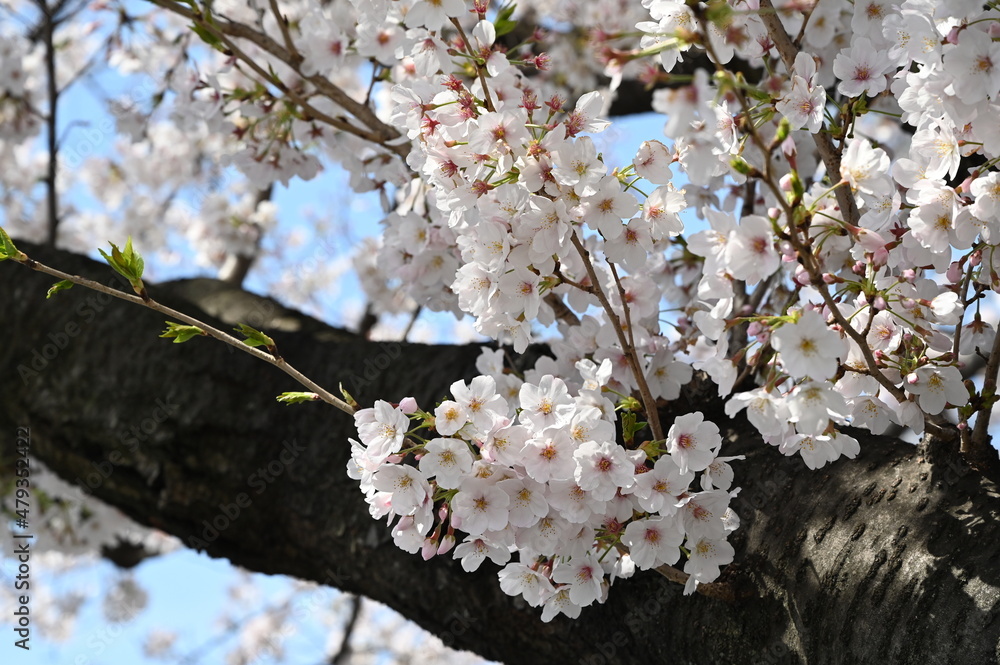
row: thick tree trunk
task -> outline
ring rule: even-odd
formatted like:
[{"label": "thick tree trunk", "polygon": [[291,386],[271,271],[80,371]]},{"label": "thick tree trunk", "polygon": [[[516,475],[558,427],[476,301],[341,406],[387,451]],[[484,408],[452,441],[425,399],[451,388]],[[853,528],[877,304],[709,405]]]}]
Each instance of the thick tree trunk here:
[{"label": "thick tree trunk", "polygon": [[[165,328],[160,315],[75,288],[45,301],[50,278],[9,263],[0,266],[0,309],[6,342],[0,350],[0,428],[6,474],[17,426],[31,427],[33,454],[61,475],[135,518],[246,568],[314,580],[385,602],[449,643],[509,663],[1000,663],[1000,499],[995,485],[956,460],[951,441],[936,441],[920,448],[893,440],[861,435],[862,455],[814,472],[761,443],[744,421],[725,418],[709,391],[694,387],[669,408],[680,414],[694,402],[727,431],[725,454],[747,454],[736,466],[738,484],[745,488],[733,504],[743,522],[733,539],[738,555],[722,578],[741,596],[733,603],[682,592],[651,571],[616,583],[606,604],[585,609],[579,619],[541,623],[538,613],[501,593],[492,564],[471,575],[446,558],[427,562],[394,548],[384,524],[371,521],[357,485],[345,475],[352,419],[319,403],[286,408],[273,400],[277,392],[298,389],[278,370],[205,338],[174,346],[157,336]],[[478,348],[370,343],[209,279],[150,288],[154,297],[196,314],[199,308],[230,323],[237,319],[271,332],[288,360],[331,389],[343,381],[363,403],[415,394],[425,407],[443,395],[450,381],[473,374]],[[60,268],[113,283],[111,270],[79,257],[23,244],[26,253]]]}]

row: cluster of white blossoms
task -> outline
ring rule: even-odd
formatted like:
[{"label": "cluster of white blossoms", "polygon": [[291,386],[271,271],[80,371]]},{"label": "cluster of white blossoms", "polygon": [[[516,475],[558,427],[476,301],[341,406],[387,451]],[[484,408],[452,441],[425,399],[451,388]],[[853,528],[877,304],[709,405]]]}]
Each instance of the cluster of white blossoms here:
[{"label": "cluster of white blossoms", "polygon": [[[702,496],[717,496],[710,531],[700,532],[682,517],[705,506],[703,499],[653,504],[645,480],[660,477],[688,486],[691,473],[719,463],[717,439],[694,467],[676,442],[678,426],[698,441],[718,434],[697,429],[699,412],[680,417],[665,439],[636,450],[616,444],[611,411],[601,411],[602,437],[577,439],[572,421],[598,406],[591,391],[564,398],[572,417],[554,426],[557,410],[537,419],[538,393],[555,398],[560,379],[602,360],[613,390],[672,400],[695,368],[710,375],[730,417],[743,410],[764,440],[813,469],[860,452],[858,440],[839,430],[847,425],[881,433],[895,423],[922,432],[925,419],[970,404],[970,391],[960,371],[959,356],[989,351],[996,331],[979,310],[985,295],[1000,288],[1000,176],[991,168],[1000,155],[996,122],[1000,90],[999,11],[973,3],[822,2],[809,12],[779,12],[784,32],[803,35],[803,48],[782,63],[769,27],[753,6],[736,1],[724,10],[665,0],[649,0],[636,59],[654,57],[668,71],[690,54],[705,53],[722,66],[736,57],[776,72],[758,88],[727,75],[678,75],[686,84],[656,91],[652,106],[668,118],[663,131],[672,144],[644,141],[631,165],[611,170],[586,134],[604,130],[602,95],[587,93],[567,112],[559,98],[541,100],[536,86],[495,47],[495,26],[484,16],[451,52],[482,63],[471,79],[443,69],[396,80],[391,121],[414,142],[408,160],[426,188],[426,209],[410,207],[387,218],[382,266],[394,272],[416,301],[473,314],[479,331],[523,351],[531,339],[531,323],[557,324],[562,336],[534,370],[542,377],[517,389],[518,404],[493,394],[509,376],[494,372],[475,379],[476,399],[496,400],[496,413],[478,423],[461,398],[470,390],[460,381],[436,415],[438,433],[456,438],[432,440],[410,451],[435,461],[382,473],[371,461],[373,439],[356,449],[356,464],[373,475],[365,490],[382,515],[399,473],[416,489],[393,532],[404,547],[432,552],[450,547],[441,529],[446,522],[470,535],[455,553],[476,565],[486,555],[503,565],[502,586],[554,614],[553,602],[572,610],[600,597],[592,574],[622,575],[622,560],[643,567],[672,562],[684,537],[694,582],[712,579],[701,570],[702,542],[724,560],[728,483],[707,486]],[[572,534],[557,550],[522,532],[554,514],[573,524],[589,518],[591,530]],[[823,129],[840,143],[839,174],[813,148],[813,135]],[[497,445],[488,428],[513,416],[518,405],[514,454]],[[669,545],[670,556],[652,557],[641,536],[656,519],[672,524],[654,538]],[[955,185],[960,158],[978,154],[982,166]],[[674,332],[661,329],[661,312],[671,306],[681,313]],[[706,221],[683,240],[685,208]],[[518,492],[546,498],[535,507],[514,502]],[[870,121],[873,112],[912,125],[912,139],[899,123]],[[361,431],[386,427],[366,409]],[[687,184],[679,190],[670,183],[678,168]],[[442,454],[457,465],[442,476]],[[619,558],[612,541],[626,546],[629,559]],[[552,456],[555,467],[536,458],[541,450]],[[398,439],[410,421],[399,414]]]},{"label": "cluster of white blossoms", "polygon": [[616,441],[616,408],[605,395],[612,362],[578,361],[579,388],[549,374],[525,383],[502,370],[502,351],[484,351],[477,364],[482,374],[469,382],[457,381],[450,386],[453,399],[442,401],[432,412],[420,411],[412,397],[395,406],[382,400],[354,415],[361,441],[352,441],[351,477],[359,480],[374,518],[388,518],[396,546],[425,558],[450,553],[472,572],[487,558],[503,568],[498,572],[502,590],[542,609],[545,622],[560,613],[576,618],[584,606],[604,601],[614,579],[659,566],[675,564],[685,553],[684,571],[690,575],[685,592],[716,578],[735,553],[725,538],[740,522],[729,506],[734,475],[728,457],[717,457],[722,441],[718,427],[696,412],[676,418],[664,441],[622,446]]},{"label": "cluster of white blossoms", "polygon": [[[963,360],[999,352],[991,306],[1000,287],[1000,175],[1000,10],[975,0],[688,1],[536,0],[513,10],[482,0],[281,0],[283,22],[238,0],[215,0],[210,11],[264,36],[203,60],[197,72],[154,56],[131,61],[169,83],[172,127],[138,126],[123,112],[118,129],[128,143],[122,169],[83,168],[83,179],[104,194],[120,192],[129,218],[159,219],[195,235],[214,255],[251,249],[274,215],[241,188],[197,199],[201,225],[156,212],[210,155],[217,175],[233,164],[258,188],[315,175],[326,157],[344,165],[353,188],[395,193],[377,252],[367,243],[359,260],[373,312],[394,312],[410,305],[474,316],[476,330],[521,352],[545,329],[551,351],[520,379],[491,362],[431,415],[407,404],[362,410],[355,468],[377,515],[395,515],[394,535],[408,550],[447,550],[454,527],[472,538],[455,549],[469,567],[488,556],[505,564],[504,587],[554,611],[572,611],[604,595],[601,580],[667,562],[684,547],[694,584],[713,578],[726,555],[728,481],[715,480],[719,436],[699,412],[681,415],[665,433],[657,420],[698,370],[714,383],[728,416],[744,412],[763,440],[814,469],[861,450],[845,426],[881,433],[896,424],[922,433],[926,422],[956,421],[962,437],[995,396],[962,377]],[[651,108],[666,116],[662,136],[641,142],[630,164],[610,164],[591,135],[602,131],[617,88],[626,78],[656,85]],[[0,36],[0,114],[17,102],[18,62],[39,62],[23,45]],[[574,42],[558,34],[560,16],[579,18],[591,31],[592,62],[584,65]],[[685,487],[654,504],[643,483],[657,474]],[[557,20],[519,35],[515,22],[533,9]],[[6,180],[25,173],[9,151],[0,151]],[[621,394],[619,410],[650,421],[643,431],[604,398]],[[579,95],[603,69],[611,85]],[[167,170],[142,163],[151,154],[172,156]],[[699,509],[711,516],[709,529],[683,516]],[[523,490],[540,501],[516,507],[513,497]],[[696,473],[702,473],[702,493],[688,493]],[[662,536],[663,556],[643,545]],[[415,435],[425,426],[438,436],[425,441]],[[239,211],[238,229],[220,230]]]}]

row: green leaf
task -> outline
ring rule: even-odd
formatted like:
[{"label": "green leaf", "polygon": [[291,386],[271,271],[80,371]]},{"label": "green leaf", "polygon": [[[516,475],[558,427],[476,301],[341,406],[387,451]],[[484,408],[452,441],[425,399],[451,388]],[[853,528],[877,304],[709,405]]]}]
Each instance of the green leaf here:
[{"label": "green leaf", "polygon": [[309,401],[318,401],[320,398],[318,394],[311,392],[285,392],[277,396],[276,400],[287,405],[296,404]]},{"label": "green leaf", "polygon": [[48,291],[46,295],[46,299],[50,298],[54,295],[62,291],[67,290],[73,287],[74,283],[69,280],[61,280],[53,285]]},{"label": "green leaf", "polygon": [[726,0],[710,0],[707,4],[705,16],[707,20],[720,28],[726,28],[732,23],[734,11]]},{"label": "green leaf", "polygon": [[207,45],[216,50],[221,52],[225,51],[225,46],[217,36],[202,26],[196,23],[192,23],[188,27]]},{"label": "green leaf", "polygon": [[135,251],[132,245],[131,237],[128,237],[124,251],[119,249],[117,245],[109,241],[112,250],[110,255],[103,250],[98,250],[111,267],[128,280],[137,294],[145,297],[145,289],[141,279],[144,271],[144,261],[139,253]]},{"label": "green leaf", "polygon": [[246,337],[244,343],[252,347],[264,346],[270,350],[277,348],[273,339],[267,335],[251,327],[244,324],[240,324],[235,330]]},{"label": "green leaf", "polygon": [[127,239],[124,255],[125,260],[135,273],[137,279],[141,280],[144,270],[144,261],[140,254],[133,249],[131,237],[129,236]]},{"label": "green leaf", "polygon": [[18,250],[7,233],[0,226],[0,261],[8,259],[13,259],[18,261],[22,261],[28,257]]},{"label": "green leaf", "polygon": [[510,19],[516,7],[516,3],[512,3],[499,11],[494,22],[494,26],[497,38],[511,32],[516,28],[517,22]]},{"label": "green leaf", "polygon": [[359,408],[359,404],[356,400],[344,387],[342,383],[340,383],[339,386],[340,391],[345,400],[351,407],[356,409]]},{"label": "green leaf", "polygon": [[626,396],[621,399],[618,404],[618,408],[623,410],[636,412],[642,410],[642,405],[639,400],[631,396]]},{"label": "green leaf", "polygon": [[167,321],[167,329],[159,336],[162,338],[174,338],[174,343],[182,343],[187,341],[196,336],[203,336],[207,333],[202,329],[196,326]]}]

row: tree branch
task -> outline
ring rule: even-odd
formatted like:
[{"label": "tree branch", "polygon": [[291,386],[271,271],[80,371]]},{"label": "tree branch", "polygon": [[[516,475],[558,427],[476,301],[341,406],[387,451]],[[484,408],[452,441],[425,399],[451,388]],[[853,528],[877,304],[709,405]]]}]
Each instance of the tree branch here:
[{"label": "tree branch", "polygon": [[[760,10],[759,15],[789,74],[793,71],[794,62],[799,50],[787,33],[773,5],[771,0],[760,0]],[[827,132],[821,130],[812,136],[831,182],[836,184],[840,179],[840,171],[841,155]],[[838,203],[845,222],[857,227],[860,216],[854,196],[849,183],[842,183],[835,191]]]},{"label": "tree branch", "polygon": [[[50,468],[141,522],[174,534],[188,544],[252,570],[313,580],[384,602],[453,645],[504,662],[649,664],[667,662],[760,663],[764,653],[783,663],[817,662],[816,654],[849,654],[854,663],[915,662],[978,665],[993,661],[1000,636],[1000,534],[1000,496],[995,485],[956,461],[932,466],[914,447],[855,431],[862,449],[858,460],[840,460],[815,473],[758,440],[746,420],[727,418],[711,384],[701,372],[669,406],[679,414],[698,408],[721,425],[729,454],[748,455],[735,469],[743,490],[732,502],[743,523],[731,538],[737,558],[719,580],[751,593],[733,604],[699,595],[684,597],[680,587],[649,571],[615,582],[606,603],[585,608],[579,619],[540,623],[538,610],[518,603],[499,590],[495,566],[488,562],[471,575],[446,556],[427,561],[396,549],[384,524],[372,521],[357,483],[345,475],[353,419],[334,411],[306,406],[293,409],[273,403],[273,387],[282,375],[221,345],[164,343],[161,315],[75,289],[44,301],[50,278],[0,264],[0,306],[9,335],[0,351],[0,432],[30,425],[33,454]],[[189,295],[230,320],[248,320],[284,329],[273,334],[292,360],[326,383],[341,375],[360,398],[397,400],[411,393],[424,405],[439,397],[454,379],[473,377],[480,348],[371,343],[211,279],[157,285],[156,292],[173,307],[193,308]],[[20,242],[26,252],[93,278],[108,274],[105,265]],[[120,438],[120,432],[148,415],[160,399],[174,413],[138,442]],[[217,532],[206,529],[235,504],[247,506]],[[0,459],[12,458],[13,436],[0,437]],[[114,468],[106,478],[93,473],[105,461]],[[221,328],[228,324],[200,314]]]}]

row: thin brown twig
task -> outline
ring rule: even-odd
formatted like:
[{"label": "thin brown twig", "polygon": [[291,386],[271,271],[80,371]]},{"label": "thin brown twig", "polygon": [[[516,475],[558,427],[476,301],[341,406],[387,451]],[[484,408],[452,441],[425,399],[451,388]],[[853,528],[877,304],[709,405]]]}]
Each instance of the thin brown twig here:
[{"label": "thin brown twig", "polygon": [[[664,436],[656,404],[653,399],[640,364],[634,351],[629,352],[630,346],[623,332],[621,321],[615,312],[601,286],[598,277],[591,261],[589,252],[583,245],[574,229],[570,234],[570,239],[583,261],[592,283],[593,292],[598,298],[615,330],[620,346],[628,361],[633,374],[636,379],[648,421],[655,440],[663,440]],[[627,304],[623,302],[623,307],[627,308]]]},{"label": "thin brown twig", "polygon": [[231,37],[247,40],[291,67],[302,79],[312,84],[319,93],[344,109],[368,129],[361,129],[343,119],[335,119],[334,123],[329,122],[332,117],[318,112],[316,118],[346,132],[354,134],[375,144],[380,145],[404,158],[409,150],[409,143],[389,144],[400,137],[399,132],[380,120],[373,109],[354,99],[343,90],[319,74],[307,75],[302,73],[299,60],[283,46],[271,37],[244,24],[215,16],[211,23],[205,21],[202,13],[173,0],[147,0],[161,8],[203,25],[211,25],[216,32]]},{"label": "thin brown twig", "polygon": [[[760,9],[759,16],[788,71],[792,72],[795,59],[799,51],[789,36],[776,12],[771,0],[760,0]],[[826,167],[828,177],[833,181],[840,177],[841,156],[827,133],[822,131],[812,134],[815,144]],[[860,215],[849,183],[845,183],[836,188],[837,201],[845,221],[850,224],[856,226]]]},{"label": "thin brown twig", "polygon": [[328,403],[346,413],[354,415],[355,409],[301,373],[278,354],[270,354],[250,346],[235,337],[182,312],[175,310],[148,297],[144,298],[130,294],[92,280],[64,272],[41,263],[22,253],[23,258],[17,257],[15,261],[35,270],[114,297],[137,305],[141,305],[201,329],[205,334],[277,367]]},{"label": "thin brown twig", "polygon": [[276,0],[269,0],[270,7],[277,22],[285,43],[285,46],[291,58],[296,61],[300,61],[301,57],[294,45],[289,29],[287,18],[281,14]]},{"label": "thin brown twig", "polygon": [[488,111],[495,112],[496,110],[491,97],[483,67],[478,62],[478,58],[472,49],[472,45],[459,21],[455,18],[450,18],[451,22],[456,28],[460,37],[465,45],[467,52],[472,59],[476,67],[477,75],[483,88],[484,101]]},{"label": "thin brown twig", "polygon": [[56,14],[61,8],[61,4],[51,8],[46,0],[35,0],[42,15],[44,23],[42,37],[44,41],[47,95],[49,102],[49,108],[46,116],[48,161],[46,175],[47,221],[46,244],[51,247],[55,247],[59,222],[57,179],[58,158],[57,113],[60,92],[57,86],[54,36],[57,22]]},{"label": "thin brown twig", "polygon": [[981,456],[986,460],[991,454],[994,459],[997,453],[991,450],[990,443],[989,426],[996,395],[998,372],[1000,372],[1000,334],[997,333],[985,368],[981,395],[986,397],[986,401],[977,412],[977,420],[967,446],[965,439],[963,439],[961,452]]}]

